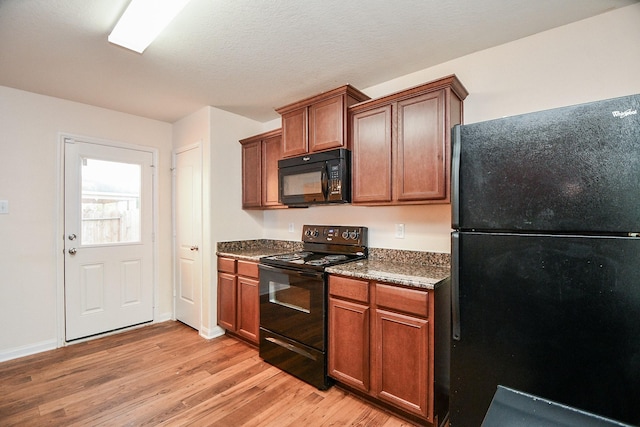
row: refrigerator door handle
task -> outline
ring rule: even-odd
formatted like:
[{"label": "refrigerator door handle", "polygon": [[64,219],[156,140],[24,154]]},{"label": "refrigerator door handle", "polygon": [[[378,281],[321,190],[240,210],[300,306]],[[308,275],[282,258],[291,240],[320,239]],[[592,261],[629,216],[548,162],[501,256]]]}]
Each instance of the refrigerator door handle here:
[{"label": "refrigerator door handle", "polygon": [[459,272],[458,268],[459,264],[459,241],[460,239],[459,232],[452,232],[452,254],[451,287],[451,304],[452,326],[452,340],[460,341],[461,328],[460,321],[459,281]]},{"label": "refrigerator door handle", "polygon": [[460,227],[460,179],[459,175],[460,173],[460,153],[461,149],[460,142],[460,134],[461,130],[460,125],[455,125],[452,129],[451,141],[452,145],[451,183],[451,200],[452,228],[456,229]]}]

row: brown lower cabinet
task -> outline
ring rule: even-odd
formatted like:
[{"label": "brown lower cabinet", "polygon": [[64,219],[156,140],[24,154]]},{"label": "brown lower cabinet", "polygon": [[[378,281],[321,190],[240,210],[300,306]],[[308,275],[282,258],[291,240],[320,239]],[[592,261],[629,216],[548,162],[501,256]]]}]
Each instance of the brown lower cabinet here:
[{"label": "brown lower cabinet", "polygon": [[229,334],[238,336],[257,346],[259,340],[259,294],[258,263],[254,262],[223,257],[218,257],[218,325],[225,329]]},{"label": "brown lower cabinet", "polygon": [[[442,318],[448,314],[443,293],[427,290],[400,287],[390,284],[331,275],[329,279],[329,354],[328,365],[329,375],[339,383],[389,406],[397,408],[409,415],[416,416],[426,424],[437,425],[445,419],[448,408],[445,383],[448,376],[448,344],[436,352],[436,335],[445,342],[447,331],[435,330],[436,313],[442,305]],[[436,362],[440,368],[436,372]]]}]

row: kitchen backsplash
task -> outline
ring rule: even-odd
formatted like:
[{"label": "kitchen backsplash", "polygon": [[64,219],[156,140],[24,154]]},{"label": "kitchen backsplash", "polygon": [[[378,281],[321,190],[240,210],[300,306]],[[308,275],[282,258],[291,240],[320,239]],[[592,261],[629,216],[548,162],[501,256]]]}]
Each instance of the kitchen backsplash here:
[{"label": "kitchen backsplash", "polygon": [[450,254],[446,253],[440,253],[416,251],[404,250],[373,248],[369,247],[369,259],[374,260],[407,264],[421,264],[436,265],[446,267],[450,267]]},{"label": "kitchen backsplash", "polygon": [[255,240],[232,241],[224,242],[218,242],[217,249],[220,252],[230,252],[247,251],[265,249],[282,250],[283,253],[296,251],[300,251],[304,248],[302,242],[264,239],[259,239]]}]

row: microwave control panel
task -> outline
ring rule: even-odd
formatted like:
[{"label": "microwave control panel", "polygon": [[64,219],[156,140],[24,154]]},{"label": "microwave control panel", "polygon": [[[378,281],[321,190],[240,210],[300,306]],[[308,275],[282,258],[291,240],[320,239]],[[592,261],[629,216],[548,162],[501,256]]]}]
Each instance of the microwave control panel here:
[{"label": "microwave control panel", "polygon": [[327,197],[328,201],[339,200],[349,201],[348,188],[347,180],[349,176],[347,169],[347,163],[343,161],[327,161],[327,168],[328,180],[327,185]]},{"label": "microwave control panel", "polygon": [[342,188],[341,181],[340,164],[331,165],[330,163],[329,168],[329,178],[328,185],[329,189],[329,194],[341,194]]}]

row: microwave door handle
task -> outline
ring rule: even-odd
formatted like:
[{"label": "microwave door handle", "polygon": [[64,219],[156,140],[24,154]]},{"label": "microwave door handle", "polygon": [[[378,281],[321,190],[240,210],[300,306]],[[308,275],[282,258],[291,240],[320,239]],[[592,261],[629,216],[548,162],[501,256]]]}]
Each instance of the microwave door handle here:
[{"label": "microwave door handle", "polygon": [[328,174],[326,168],[322,170],[321,178],[322,186],[322,192],[325,200],[329,199],[328,198]]}]

